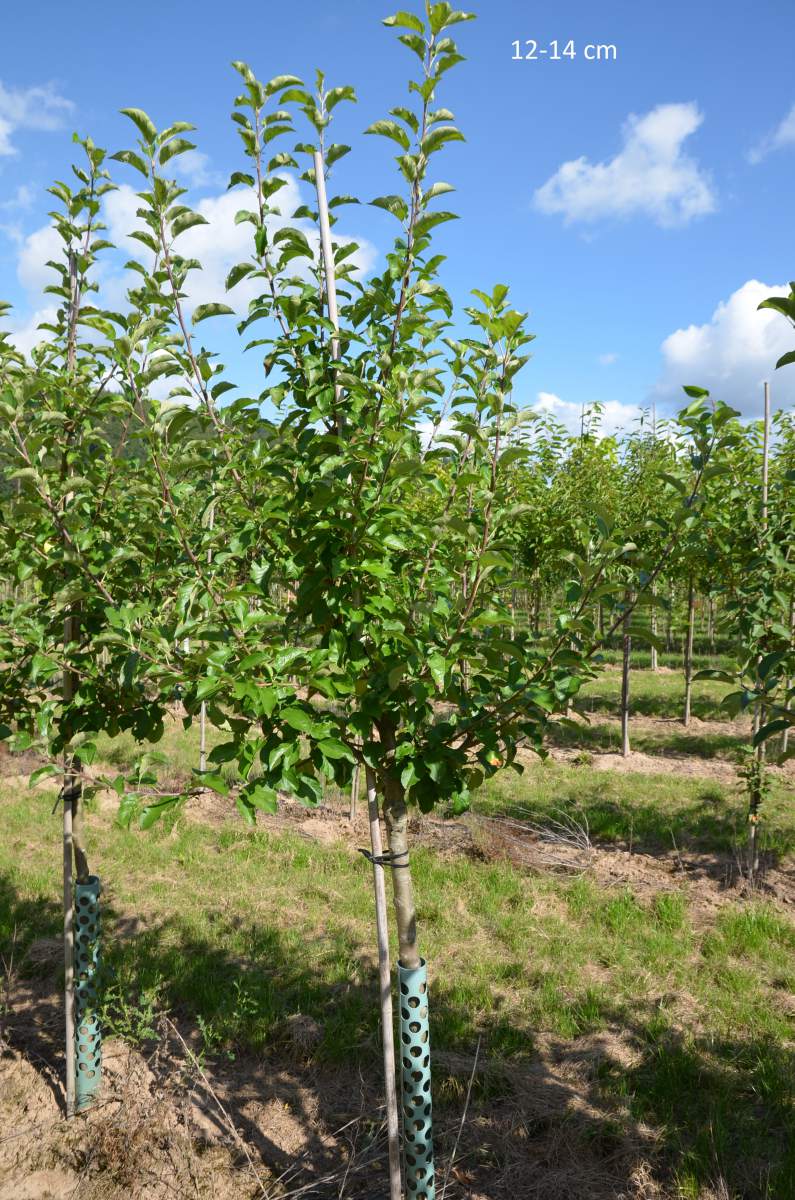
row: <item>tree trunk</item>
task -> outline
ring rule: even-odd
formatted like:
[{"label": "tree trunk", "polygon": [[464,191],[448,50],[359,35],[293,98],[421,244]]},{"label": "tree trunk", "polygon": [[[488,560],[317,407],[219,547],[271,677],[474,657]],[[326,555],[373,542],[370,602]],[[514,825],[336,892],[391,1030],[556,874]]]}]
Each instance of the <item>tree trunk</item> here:
[{"label": "tree trunk", "polygon": [[[795,642],[795,597],[790,597],[789,620],[789,625],[791,633],[791,639]],[[789,736],[789,727],[785,727],[782,733],[781,746],[781,753],[787,753]],[[786,681],[785,686],[788,693],[793,686],[793,678],[789,677]],[[785,699],[785,711],[788,715],[791,709],[790,701],[788,695]]]},{"label": "tree trunk", "polygon": [[399,947],[399,961],[405,968],[417,968],[420,964],[415,907],[407,838],[408,812],[399,780],[387,779],[385,783],[383,803],[392,867],[393,898]]},{"label": "tree trunk", "polygon": [[711,594],[708,599],[708,627],[707,634],[710,651],[714,656],[715,650],[715,605],[713,596]]},{"label": "tree trunk", "polygon": [[683,722],[686,728],[690,725],[691,709],[693,662],[693,647],[695,616],[695,590],[692,576],[689,581],[688,592],[688,612],[684,662],[685,684],[685,694]]},{"label": "tree trunk", "polygon": [[[657,672],[658,668],[658,657],[656,645],[652,643],[650,649],[650,664],[652,672]],[[651,607],[650,618],[650,624],[652,636],[655,637],[657,632],[657,614],[656,605],[653,603]],[[656,596],[656,583],[652,583],[651,594],[653,601]]]},{"label": "tree trunk", "polygon": [[[629,632],[629,613],[625,613],[623,624],[623,650],[621,704],[621,722],[622,756],[627,757],[630,752],[629,721],[630,687],[631,641],[631,636]],[[629,598],[628,593],[625,597],[625,604],[628,604]]]}]

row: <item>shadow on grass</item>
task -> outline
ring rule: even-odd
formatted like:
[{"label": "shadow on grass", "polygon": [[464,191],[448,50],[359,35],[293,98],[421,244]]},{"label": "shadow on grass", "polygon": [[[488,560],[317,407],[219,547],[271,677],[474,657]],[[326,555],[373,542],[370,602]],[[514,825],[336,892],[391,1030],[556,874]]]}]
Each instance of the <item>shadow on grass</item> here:
[{"label": "shadow on grass", "polygon": [[[670,728],[652,731],[630,728],[631,750],[662,757],[669,755],[707,759],[723,759],[736,763],[748,745],[748,734],[728,727],[726,732],[699,733],[685,730],[681,725],[672,722]],[[548,740],[555,746],[619,752],[621,748],[621,732],[619,726],[591,722],[579,724],[576,730],[565,726],[552,726]]]},{"label": "shadow on grass", "polygon": [[[519,786],[509,777],[517,791],[498,782],[487,785],[473,809],[485,816],[507,817],[541,826],[563,819],[585,826],[594,845],[613,845],[650,854],[669,853],[672,849],[714,857],[713,876],[721,880],[747,844],[748,829],[745,798],[709,781],[689,780],[688,790],[677,790],[675,807],[665,793],[666,780],[657,783],[640,775],[636,786],[631,775],[620,777],[573,768],[555,775],[551,786],[532,787],[532,776],[526,776]],[[766,867],[773,868],[795,850],[795,828],[783,828],[764,819],[760,825],[760,843]]]},{"label": "shadow on grass", "polygon": [[[684,708],[684,687],[680,693],[655,693],[638,690],[636,694],[631,694],[631,709],[632,715],[677,720],[681,720]],[[619,716],[620,681],[616,681],[616,688],[608,695],[599,693],[582,695],[574,702],[577,711],[587,715],[594,713],[606,713]],[[693,716],[701,720],[724,721],[729,724],[726,712],[722,707],[718,699],[696,694],[692,697],[691,710]]]},{"label": "shadow on grass", "polygon": [[[450,1200],[474,1193],[498,1200],[527,1195],[608,1199],[632,1192],[640,1175],[665,1189],[654,1194],[700,1196],[723,1179],[728,1194],[750,1200],[785,1200],[795,1194],[795,1119],[793,1115],[793,1051],[766,1040],[688,1038],[669,1025],[653,1003],[618,1007],[606,988],[584,986],[580,993],[561,997],[567,1037],[539,1035],[531,1004],[520,1018],[501,1015],[499,988],[434,979],[431,1008],[437,1111],[437,1142],[441,1172],[456,1137],[470,1074],[473,1080],[471,1103],[459,1149]],[[375,963],[361,957],[361,947],[341,935],[296,949],[279,929],[219,911],[207,914],[222,937],[231,930],[245,941],[246,954],[234,959],[209,937],[197,934],[189,913],[145,925],[121,916],[105,903],[105,956],[110,969],[105,1011],[112,1030],[141,1012],[138,1034],[145,1034],[151,1004],[169,1012],[182,1029],[203,1029],[209,1071],[223,1082],[230,1115],[247,1143],[273,1170],[283,1170],[293,1161],[250,1114],[272,1099],[288,1107],[305,1132],[308,1177],[340,1168],[342,1147],[321,1132],[356,1116],[356,1104],[366,1092],[372,1105],[380,1103],[380,1046]],[[6,960],[14,929],[22,979],[6,1023],[5,1038],[54,1082],[63,1066],[59,963],[51,956],[37,960],[36,947],[61,933],[59,906],[47,898],[26,899],[7,877],[0,880],[0,947]],[[316,1024],[317,1042],[297,1043],[289,1024],[297,1015]],[[367,1181],[367,1197],[386,1196],[383,1167]],[[324,1091],[333,1074],[337,1077],[331,1105]],[[477,1072],[472,1048],[482,1038]],[[362,1196],[357,1183],[345,1195]]]}]

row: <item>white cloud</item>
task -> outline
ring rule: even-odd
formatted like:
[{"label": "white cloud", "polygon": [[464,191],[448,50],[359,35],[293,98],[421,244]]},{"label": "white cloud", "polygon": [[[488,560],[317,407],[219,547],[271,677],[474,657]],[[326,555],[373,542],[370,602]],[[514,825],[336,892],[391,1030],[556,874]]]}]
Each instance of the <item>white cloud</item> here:
[{"label": "white cloud", "polygon": [[665,365],[654,391],[659,403],[677,406],[685,402],[682,385],[694,385],[707,388],[716,399],[724,400],[747,416],[759,415],[763,381],[770,380],[773,403],[778,407],[795,402],[795,377],[787,373],[792,367],[776,373],[774,365],[780,356],[795,347],[795,332],[783,316],[769,309],[758,310],[759,303],[768,296],[788,294],[788,286],[749,280],[716,307],[709,321],[676,330],[663,341],[661,349]]},{"label": "white cloud", "polygon": [[[242,281],[230,294],[225,292],[225,278],[233,265],[251,257],[253,227],[247,222],[235,224],[235,213],[252,205],[252,196],[246,189],[235,190],[201,198],[193,207],[208,223],[195,226],[180,236],[177,246],[181,255],[198,259],[204,269],[190,273],[186,286],[186,306],[189,311],[200,304],[219,300],[229,304],[240,314],[246,311],[250,300],[262,292],[262,281]],[[141,257],[142,245],[127,234],[141,224],[134,215],[141,202],[130,185],[124,185],[106,197],[106,215],[110,239],[137,258]],[[301,204],[300,190],[294,178],[289,177],[286,184],[277,194],[279,213],[271,219],[273,230],[290,223],[303,230],[312,246],[317,247],[319,241],[316,229],[306,220],[290,221],[291,215]],[[375,249],[367,240],[334,233],[342,241],[356,240],[359,247],[352,259],[357,269],[361,273],[368,271],[375,260]]]},{"label": "white cloud", "polygon": [[[541,415],[548,414],[565,426],[570,433],[580,433],[582,428],[584,406],[578,403],[564,400],[554,393],[539,391],[536,402],[531,407]],[[643,415],[640,406],[613,401],[608,401],[601,404],[602,412],[598,419],[594,416],[590,417],[598,436],[609,436],[628,428]]]},{"label": "white cloud", "polygon": [[[263,291],[262,281],[243,281],[230,293],[225,293],[225,281],[231,266],[251,257],[253,229],[250,223],[235,224],[235,213],[251,205],[252,196],[245,188],[201,198],[193,207],[208,221],[185,232],[176,244],[181,255],[201,261],[203,270],[190,273],[187,282],[185,307],[189,313],[198,305],[212,301],[227,302],[240,314],[246,313],[250,300]],[[140,260],[149,254],[140,243],[128,235],[142,224],[136,213],[142,204],[133,187],[125,184],[105,197],[103,217],[108,228],[107,235],[119,251],[102,257],[95,276],[101,287],[98,302],[114,309],[124,309],[128,287],[139,282],[139,276],[123,271],[122,262],[130,257]],[[21,240],[17,261],[17,276],[28,297],[30,309],[41,307],[43,288],[57,279],[52,270],[46,266],[48,260],[60,260],[63,252],[61,239],[52,225],[46,225]],[[273,230],[290,222],[291,215],[302,203],[298,182],[292,176],[278,194],[280,215],[271,217]],[[363,273],[370,269],[376,258],[374,247],[364,239],[354,238],[334,232],[339,241],[356,241],[359,247],[352,259],[358,272]],[[35,315],[16,326],[15,342],[30,347]],[[303,219],[293,223],[305,232],[310,244],[317,251],[319,237],[311,222]]]},{"label": "white cloud", "polygon": [[592,163],[584,156],[564,163],[552,177],[535,192],[535,205],[542,213],[563,215],[566,223],[591,222],[610,217],[649,216],[662,227],[682,225],[715,209],[715,197],[708,176],[696,161],[683,152],[683,144],[701,125],[703,118],[695,103],[661,104],[643,116],[631,114],[622,129],[623,147],[616,156],[607,161]]},{"label": "white cloud", "polygon": [[30,208],[34,198],[34,192],[32,188],[25,184],[18,186],[15,193],[10,197],[0,202],[0,210],[7,211]]},{"label": "white cloud", "polygon": [[18,350],[28,355],[32,349],[49,335],[38,330],[38,326],[43,322],[51,323],[55,321],[57,315],[55,306],[49,305],[38,309],[22,320],[17,321],[13,314],[8,322],[8,327],[11,332],[13,341]]},{"label": "white cloud", "polygon": [[189,150],[173,159],[175,173],[194,187],[223,186],[225,182],[220,173],[210,169],[210,157],[199,150]]},{"label": "white cloud", "polygon": [[788,147],[795,146],[795,103],[774,129],[763,137],[760,141],[748,154],[749,161],[753,164],[757,164],[774,151]]},{"label": "white cloud", "polygon": [[0,155],[7,156],[17,153],[11,139],[16,131],[22,129],[44,131],[52,131],[61,127],[66,117],[74,108],[73,103],[56,92],[52,84],[21,89],[5,87],[0,81]]},{"label": "white cloud", "polygon": [[33,232],[24,239],[18,255],[17,266],[17,276],[21,285],[29,294],[34,301],[41,295],[45,286],[57,281],[57,277],[51,268],[45,266],[48,260],[56,261],[62,256],[63,248],[62,240],[54,227],[50,225],[46,225]]},{"label": "white cloud", "polygon": [[600,365],[605,366],[613,365],[618,359],[619,355],[616,353],[608,352],[610,353],[605,353],[598,356],[598,361]]}]

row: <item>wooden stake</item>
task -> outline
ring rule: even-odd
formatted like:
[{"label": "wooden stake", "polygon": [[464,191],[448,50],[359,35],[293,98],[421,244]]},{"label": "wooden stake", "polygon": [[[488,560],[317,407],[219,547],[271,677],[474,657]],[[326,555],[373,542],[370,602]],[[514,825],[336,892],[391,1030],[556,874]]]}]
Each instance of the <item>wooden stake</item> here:
[{"label": "wooden stake", "polygon": [[[630,673],[631,651],[631,636],[629,630],[629,613],[624,616],[623,627],[623,650],[622,673],[621,710],[622,757],[628,757],[630,750],[629,723]],[[624,597],[627,605],[630,598],[628,594]]]},{"label": "wooden stake", "polygon": [[69,1119],[75,1112],[76,1069],[74,966],[74,909],[73,876],[72,815],[72,801],[64,798],[63,805],[63,892],[64,926],[65,1002],[66,1113]]},{"label": "wooden stake", "polygon": [[[373,865],[379,968],[379,977],[390,1176],[390,1200],[402,1200],[402,1191],[392,998],[384,869],[380,861],[383,852],[375,778],[371,768],[366,767],[366,781]],[[335,269],[332,246],[323,157],[321,151],[314,151],[314,166],[322,252],[329,319],[335,330],[339,331]],[[337,361],[340,353],[338,336],[332,336],[331,343],[332,360]],[[342,417],[338,410],[337,430],[340,435],[344,432]],[[341,387],[335,384],[335,399],[339,407]]]},{"label": "wooden stake", "polygon": [[685,695],[683,721],[684,727],[689,727],[690,723],[691,713],[693,650],[695,618],[695,589],[692,575],[689,580],[688,599],[688,618],[684,662],[685,684]]},{"label": "wooden stake", "polygon": [[390,1200],[401,1200],[402,1194],[398,1110],[396,1080],[393,1014],[387,919],[387,903],[383,864],[378,861],[383,855],[378,803],[374,772],[367,766],[366,777],[368,808],[373,865],[379,968],[382,1031],[390,1173]]},{"label": "wooden stake", "polygon": [[360,784],[360,764],[357,762],[354,769],[351,786],[349,809],[349,820],[353,823],[356,817]]},{"label": "wooden stake", "polygon": [[766,530],[768,515],[768,485],[769,463],[770,417],[770,393],[769,382],[764,382],[764,420],[763,443],[762,484],[762,525]]},{"label": "wooden stake", "polygon": [[[321,151],[314,151],[314,166],[321,242],[329,320],[337,333],[339,329],[339,321],[337,301],[335,266],[332,247],[329,212],[325,184],[325,174],[323,157]],[[338,361],[340,353],[339,340],[337,336],[331,336],[331,352],[333,361]],[[335,399],[338,406],[341,398],[341,386],[335,384]],[[341,414],[338,413],[337,424],[338,434],[343,432]]]}]

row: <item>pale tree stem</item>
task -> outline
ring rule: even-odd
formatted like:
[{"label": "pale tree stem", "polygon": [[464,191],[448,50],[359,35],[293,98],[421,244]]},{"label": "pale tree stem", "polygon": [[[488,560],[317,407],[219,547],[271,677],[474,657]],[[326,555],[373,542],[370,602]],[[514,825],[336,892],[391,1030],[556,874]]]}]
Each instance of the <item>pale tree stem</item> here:
[{"label": "pale tree stem", "polygon": [[685,693],[683,723],[687,728],[690,724],[691,712],[693,664],[693,650],[695,619],[695,590],[692,576],[689,581],[688,592],[688,611],[684,666],[685,680]]},{"label": "pale tree stem", "polygon": [[[627,757],[630,752],[629,719],[630,709],[630,674],[631,652],[631,636],[629,630],[630,614],[627,610],[623,622],[623,649],[622,672],[621,711],[621,724],[622,756]],[[627,595],[624,601],[629,601]]]},{"label": "pale tree stem", "polygon": [[390,1174],[390,1200],[401,1200],[402,1193],[398,1106],[396,1079],[394,1031],[385,880],[382,862],[383,852],[375,774],[370,767],[366,767],[366,781],[372,855],[378,950],[382,1035]]}]

